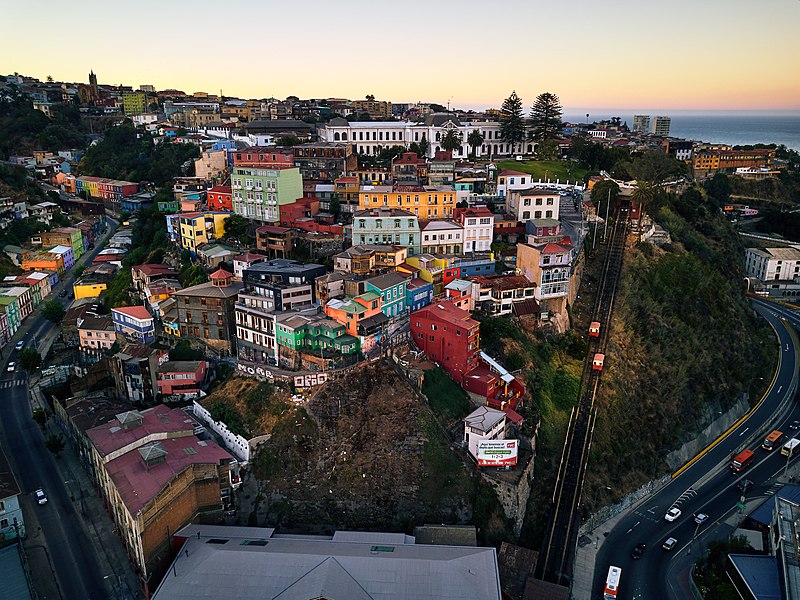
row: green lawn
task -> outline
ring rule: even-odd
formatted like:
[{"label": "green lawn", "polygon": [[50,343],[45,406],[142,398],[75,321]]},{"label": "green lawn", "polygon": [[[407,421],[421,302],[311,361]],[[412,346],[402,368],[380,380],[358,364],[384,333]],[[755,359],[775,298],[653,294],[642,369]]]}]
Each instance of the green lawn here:
[{"label": "green lawn", "polygon": [[508,160],[495,161],[500,170],[510,169],[531,174],[535,180],[541,179],[543,181],[549,179],[554,182],[558,178],[561,182],[578,180],[582,182],[590,171],[571,161],[557,160],[546,160],[536,161],[528,160],[524,161]]}]

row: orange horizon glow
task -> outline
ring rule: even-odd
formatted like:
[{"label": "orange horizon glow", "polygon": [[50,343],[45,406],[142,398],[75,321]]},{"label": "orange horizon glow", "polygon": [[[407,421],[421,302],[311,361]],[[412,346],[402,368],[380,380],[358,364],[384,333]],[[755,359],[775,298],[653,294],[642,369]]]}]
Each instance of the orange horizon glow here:
[{"label": "orange horizon glow", "polygon": [[86,82],[91,68],[101,84],[157,87],[245,98],[362,98],[369,94],[394,102],[431,102],[474,110],[497,107],[515,89],[528,109],[539,92],[557,93],[566,112],[587,106],[595,110],[737,110],[800,111],[800,78],[797,74],[800,39],[793,30],[800,19],[800,1],[776,0],[756,11],[745,0],[730,0],[723,4],[675,0],[668,8],[623,0],[611,8],[583,0],[569,0],[553,6],[508,0],[499,13],[474,0],[429,2],[407,0],[402,9],[358,0],[343,0],[334,7],[319,0],[306,0],[302,16],[262,4],[251,8],[242,22],[213,18],[220,6],[207,0],[163,3],[142,0],[136,10],[142,23],[132,20],[126,7],[89,0],[75,0],[68,16],[41,20],[36,4],[18,3],[4,11],[9,27],[0,41],[0,75],[17,72],[44,80],[48,75],[69,83]]}]

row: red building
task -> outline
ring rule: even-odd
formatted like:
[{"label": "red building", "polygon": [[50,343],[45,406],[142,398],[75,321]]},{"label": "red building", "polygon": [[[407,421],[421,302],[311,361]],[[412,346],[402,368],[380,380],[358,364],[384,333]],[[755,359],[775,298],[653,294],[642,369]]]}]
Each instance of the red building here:
[{"label": "red building", "polygon": [[247,167],[279,169],[291,168],[295,166],[294,159],[294,154],[292,148],[268,147],[262,147],[254,146],[245,149],[239,152],[234,153],[234,165],[238,167]]},{"label": "red building", "polygon": [[205,380],[207,368],[207,363],[203,360],[197,361],[169,361],[159,366],[156,374],[158,390],[162,395],[187,394],[194,394],[199,392]]},{"label": "red building", "polygon": [[410,317],[412,336],[416,344],[432,360],[438,362],[454,381],[463,386],[465,374],[479,366],[479,323],[471,317],[470,313],[455,306],[452,302],[444,301],[432,304],[412,313]]},{"label": "red building", "polygon": [[291,227],[297,219],[311,217],[319,212],[319,199],[311,197],[302,197],[291,203],[279,206],[279,222],[281,226]]},{"label": "red building", "polygon": [[207,191],[207,202],[209,210],[218,211],[226,211],[231,212],[233,211],[231,186],[217,186]]}]

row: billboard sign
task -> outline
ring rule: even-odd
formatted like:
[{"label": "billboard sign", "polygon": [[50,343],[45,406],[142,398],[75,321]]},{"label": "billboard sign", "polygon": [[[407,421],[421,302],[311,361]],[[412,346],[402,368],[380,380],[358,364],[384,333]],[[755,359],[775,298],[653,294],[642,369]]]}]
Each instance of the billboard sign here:
[{"label": "billboard sign", "polygon": [[518,454],[518,440],[509,440],[483,440],[478,442],[477,447],[477,459],[479,467],[495,467],[516,466]]}]

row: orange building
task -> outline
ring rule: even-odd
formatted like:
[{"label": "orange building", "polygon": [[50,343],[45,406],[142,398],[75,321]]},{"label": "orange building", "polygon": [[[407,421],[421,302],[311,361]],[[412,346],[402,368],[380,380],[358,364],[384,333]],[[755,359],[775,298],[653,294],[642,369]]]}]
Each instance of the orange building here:
[{"label": "orange building", "polygon": [[46,252],[30,255],[22,260],[22,268],[25,270],[38,270],[55,271],[60,273],[64,271],[64,264],[62,255]]},{"label": "orange building", "polygon": [[332,299],[326,304],[325,311],[328,316],[346,327],[347,333],[356,337],[375,333],[368,328],[361,326],[363,322],[378,314],[382,314],[380,295],[370,290],[353,298]]}]

